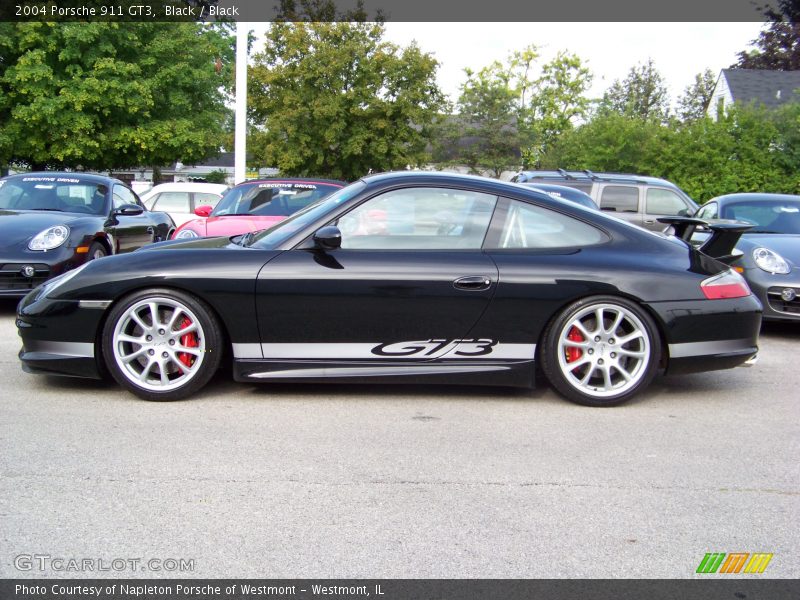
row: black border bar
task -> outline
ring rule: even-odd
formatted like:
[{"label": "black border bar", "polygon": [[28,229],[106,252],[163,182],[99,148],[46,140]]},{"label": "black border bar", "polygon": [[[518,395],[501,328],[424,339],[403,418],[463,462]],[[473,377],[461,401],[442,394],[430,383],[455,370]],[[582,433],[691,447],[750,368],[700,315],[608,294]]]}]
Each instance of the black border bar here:
[{"label": "black border bar", "polygon": [[800,595],[800,579],[764,579],[745,576],[727,577],[709,576],[705,578],[689,580],[621,579],[589,580],[429,579],[425,580],[405,579],[314,580],[304,579],[218,579],[198,580],[174,579],[9,579],[0,581],[0,599],[5,600],[302,600],[322,599],[345,600],[505,600],[733,600],[796,600]]},{"label": "black border bar", "polygon": [[[430,0],[362,0],[363,13],[368,20],[380,19],[400,22],[598,22],[598,35],[602,37],[602,22],[764,22],[764,8],[777,6],[778,0],[627,0],[502,0],[480,1]],[[0,10],[0,21],[144,21],[148,22],[189,20],[210,21],[272,22],[285,13],[280,0],[3,0]],[[358,8],[357,0],[329,0],[336,9],[336,19],[349,21],[348,15]],[[304,15],[304,0],[288,0],[294,3],[295,14]]]}]

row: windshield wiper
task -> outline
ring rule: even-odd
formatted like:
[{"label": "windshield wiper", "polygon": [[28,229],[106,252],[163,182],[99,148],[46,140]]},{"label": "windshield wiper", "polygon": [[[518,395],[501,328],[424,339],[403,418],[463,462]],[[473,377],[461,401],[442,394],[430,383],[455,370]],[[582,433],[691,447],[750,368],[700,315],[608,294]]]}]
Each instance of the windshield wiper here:
[{"label": "windshield wiper", "polygon": [[244,247],[249,247],[255,239],[256,235],[265,230],[263,229],[254,231],[248,232],[243,235],[240,241],[240,245]]},{"label": "windshield wiper", "polygon": [[51,211],[64,212],[62,209],[54,208],[31,208],[33,209],[27,209],[29,210]]},{"label": "windshield wiper", "polygon": [[759,229],[752,229],[745,232],[750,234],[754,233],[775,234],[779,234],[784,232],[782,232],[773,230]]}]

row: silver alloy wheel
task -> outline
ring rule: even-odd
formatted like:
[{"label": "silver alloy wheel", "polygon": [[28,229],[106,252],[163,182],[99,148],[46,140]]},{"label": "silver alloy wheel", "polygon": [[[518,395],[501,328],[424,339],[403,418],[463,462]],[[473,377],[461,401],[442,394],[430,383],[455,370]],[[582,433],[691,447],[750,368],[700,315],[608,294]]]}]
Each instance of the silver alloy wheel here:
[{"label": "silver alloy wheel", "polygon": [[114,360],[124,376],[136,386],[150,391],[166,391],[178,389],[189,382],[201,369],[205,355],[205,335],[199,320],[195,314],[182,303],[170,298],[155,296],[138,301],[126,309],[117,321],[113,332],[112,343]]},{"label": "silver alloy wheel", "polygon": [[94,251],[89,259],[93,260],[105,257],[107,255],[105,251],[102,247],[97,247]]},{"label": "silver alloy wheel", "polygon": [[645,325],[631,310],[617,304],[603,303],[587,307],[575,314],[560,331],[558,339],[558,355],[559,367],[567,382],[582,393],[598,398],[617,396],[636,386],[646,375],[651,355],[651,341]]}]

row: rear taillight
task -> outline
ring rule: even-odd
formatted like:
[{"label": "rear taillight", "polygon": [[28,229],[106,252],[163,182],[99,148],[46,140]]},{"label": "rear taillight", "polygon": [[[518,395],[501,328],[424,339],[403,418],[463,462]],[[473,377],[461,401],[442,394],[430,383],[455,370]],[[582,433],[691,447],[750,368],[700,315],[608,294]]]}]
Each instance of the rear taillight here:
[{"label": "rear taillight", "polygon": [[744,278],[733,270],[727,270],[701,282],[701,290],[707,299],[726,299],[744,297],[752,294]]}]

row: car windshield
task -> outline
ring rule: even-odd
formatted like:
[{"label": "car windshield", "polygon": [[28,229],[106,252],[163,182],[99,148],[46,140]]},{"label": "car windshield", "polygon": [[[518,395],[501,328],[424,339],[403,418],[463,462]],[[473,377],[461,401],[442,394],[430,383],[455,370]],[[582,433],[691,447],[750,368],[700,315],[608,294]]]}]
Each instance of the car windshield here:
[{"label": "car windshield", "polygon": [[785,199],[746,201],[726,205],[722,208],[721,217],[727,219],[734,219],[755,225],[747,233],[800,234],[800,198],[797,200]]},{"label": "car windshield", "polygon": [[0,209],[15,210],[34,210],[68,212],[99,215],[104,213],[108,189],[107,185],[64,176],[53,177],[45,176],[32,176],[0,180]]},{"label": "car windshield", "polygon": [[277,182],[262,182],[246,183],[230,189],[223,197],[212,212],[210,216],[241,215],[272,216],[287,217],[327,196],[341,187],[336,185],[310,182]]},{"label": "car windshield", "polygon": [[362,190],[366,185],[363,181],[358,181],[334,193],[296,213],[287,219],[268,229],[263,230],[252,237],[249,241],[249,245],[263,249],[272,249],[278,247],[307,225],[321,219],[326,215],[336,210],[344,202],[352,198]]}]

